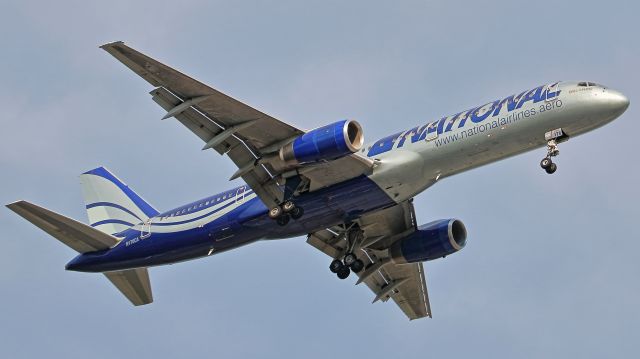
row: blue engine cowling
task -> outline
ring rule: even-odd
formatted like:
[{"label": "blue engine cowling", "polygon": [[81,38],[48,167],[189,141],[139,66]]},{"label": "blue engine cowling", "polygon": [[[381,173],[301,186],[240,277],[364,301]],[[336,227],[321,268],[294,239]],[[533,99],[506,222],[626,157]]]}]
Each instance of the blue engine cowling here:
[{"label": "blue engine cowling", "polygon": [[364,142],[364,138],[362,128],[358,122],[351,120],[344,120],[315,129],[308,132],[297,138],[292,142],[285,146],[280,151],[280,158],[287,163],[310,163],[333,160],[350,154],[360,150]]},{"label": "blue engine cowling", "polygon": [[394,263],[399,264],[419,262],[433,260],[457,252],[465,246],[466,242],[467,231],[462,221],[455,219],[444,219],[435,221],[419,227],[415,232],[404,238],[393,243],[390,249],[390,254]]}]

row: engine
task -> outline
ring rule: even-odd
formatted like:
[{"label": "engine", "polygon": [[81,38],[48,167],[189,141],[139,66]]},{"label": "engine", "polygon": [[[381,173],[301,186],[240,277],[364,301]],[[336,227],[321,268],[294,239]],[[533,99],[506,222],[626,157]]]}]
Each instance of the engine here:
[{"label": "engine", "polygon": [[390,254],[394,263],[399,264],[427,261],[437,259],[456,252],[460,250],[465,246],[466,242],[467,231],[462,221],[455,219],[441,219],[418,227],[418,230],[406,237],[393,243],[390,249]]},{"label": "engine", "polygon": [[344,120],[312,130],[300,136],[280,150],[280,159],[289,164],[300,164],[334,160],[345,156],[360,150],[364,142],[364,138],[362,128],[358,122],[350,120]]}]

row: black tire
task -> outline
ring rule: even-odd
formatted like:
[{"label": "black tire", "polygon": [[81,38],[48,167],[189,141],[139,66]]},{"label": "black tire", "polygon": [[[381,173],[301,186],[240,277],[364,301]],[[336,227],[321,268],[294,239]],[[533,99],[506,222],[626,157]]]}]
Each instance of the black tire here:
[{"label": "black tire", "polygon": [[299,219],[304,215],[304,211],[302,207],[296,207],[288,214],[295,220]]},{"label": "black tire", "polygon": [[281,206],[284,213],[288,213],[292,211],[296,208],[295,204],[291,201],[285,201]]},{"label": "black tire", "polygon": [[337,273],[344,265],[342,262],[342,261],[335,259],[337,260],[333,260],[330,265],[329,268],[332,273]]},{"label": "black tire", "polygon": [[349,267],[345,266],[343,266],[337,271],[337,275],[339,279],[345,279],[349,276],[351,271],[350,271]]},{"label": "black tire", "polygon": [[290,220],[290,216],[288,215],[282,215],[276,219],[278,225],[282,226],[286,226]]},{"label": "black tire", "polygon": [[282,208],[278,207],[274,207],[269,210],[268,214],[269,218],[273,219],[277,219],[282,216],[283,213]]},{"label": "black tire", "polygon": [[364,263],[362,260],[358,259],[356,261],[351,264],[350,268],[354,273],[358,273],[364,269]]},{"label": "black tire", "polygon": [[352,253],[347,253],[344,258],[344,264],[347,266],[351,266],[357,259],[356,255]]},{"label": "black tire", "polygon": [[556,172],[557,168],[557,165],[554,163],[552,163],[550,167],[545,170],[548,174],[552,174]]},{"label": "black tire", "polygon": [[546,170],[552,166],[550,165],[553,165],[551,158],[547,157],[543,159],[542,159],[540,163],[540,166],[544,169]]}]

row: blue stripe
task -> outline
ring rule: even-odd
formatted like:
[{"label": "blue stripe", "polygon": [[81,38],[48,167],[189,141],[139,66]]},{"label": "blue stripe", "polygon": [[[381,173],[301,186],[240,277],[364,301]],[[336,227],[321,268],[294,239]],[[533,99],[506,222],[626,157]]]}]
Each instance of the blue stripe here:
[{"label": "blue stripe", "polygon": [[91,208],[104,206],[107,207],[111,207],[122,210],[123,211],[133,216],[142,222],[143,220],[131,211],[128,209],[120,205],[114,203],[106,202],[98,202],[87,205],[86,204],[86,209],[90,209]]},{"label": "blue stripe", "polygon": [[[178,222],[164,223],[152,223],[152,226],[168,226],[182,224],[189,223],[203,218],[220,211],[236,203],[236,201],[235,200],[219,208],[209,212],[203,215],[191,219]],[[177,217],[173,217],[171,218],[175,218]]]},{"label": "blue stripe", "polygon": [[126,185],[117,179],[116,177],[103,167],[99,167],[97,168],[86,172],[83,174],[89,174],[98,176],[106,179],[114,184],[123,192],[149,217],[154,217],[160,213],[154,208],[146,202],[134,192]]},{"label": "blue stripe", "polygon": [[91,224],[92,227],[96,227],[103,224],[120,224],[125,225],[129,227],[132,227],[134,224],[124,221],[115,219],[109,219],[105,220],[94,223]]}]

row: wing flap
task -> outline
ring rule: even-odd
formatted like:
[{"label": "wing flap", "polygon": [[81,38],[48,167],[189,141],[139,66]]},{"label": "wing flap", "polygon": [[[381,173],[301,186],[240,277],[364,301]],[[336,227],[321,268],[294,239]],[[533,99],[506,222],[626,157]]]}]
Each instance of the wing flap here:
[{"label": "wing flap", "polygon": [[[415,230],[413,207],[409,200],[398,205],[369,214],[364,215],[357,221],[364,235],[355,246],[354,251],[358,258],[364,262],[366,268],[357,274],[359,278],[356,284],[365,283],[374,294],[373,302],[380,301],[385,302],[392,298],[410,320],[426,317],[431,317],[431,311],[426,284],[426,278],[423,263],[401,264],[396,264],[391,261],[387,248],[391,243]],[[332,258],[340,258],[345,252],[348,244],[343,233],[347,228],[339,226],[309,234],[307,242]]]},{"label": "wing flap", "polygon": [[[235,136],[231,135],[219,143],[212,147],[216,151],[220,154],[227,154],[230,159],[240,168],[249,163],[252,167],[241,176],[246,183],[251,187],[265,204],[275,205],[279,204],[281,192],[265,168],[261,165],[255,165],[256,158],[249,148]],[[180,122],[203,141],[208,143],[217,136],[226,131],[202,113],[193,108],[188,108],[180,113],[175,115],[176,119]],[[158,88],[150,92],[154,101],[163,108],[168,111],[179,104],[181,100],[169,91],[163,88]]]},{"label": "wing flap", "polygon": [[118,242],[118,238],[98,230],[90,226],[49,210],[26,201],[17,201],[6,206],[13,211],[63,243],[78,252],[83,253],[106,249],[110,248]]},{"label": "wing flap", "polygon": [[387,300],[392,298],[395,302],[410,320],[426,317],[431,317],[431,313],[425,277],[424,268],[422,263],[415,263],[411,264],[398,265],[392,264],[380,269],[390,283],[400,280],[404,280],[399,286],[385,296]]},{"label": "wing flap", "polygon": [[385,302],[392,298],[410,320],[426,317],[431,317],[431,312],[426,283],[426,279],[423,264],[421,263],[404,264],[400,265],[392,263],[389,258],[381,255],[377,255],[375,251],[368,251],[366,258],[360,257],[366,264],[365,270],[357,274],[360,278],[356,284],[364,282],[375,295],[374,302],[379,300]]},{"label": "wing flap", "polygon": [[152,292],[147,268],[137,268],[137,269],[109,272],[103,273],[130,302],[136,306],[148,304],[153,302]]}]

